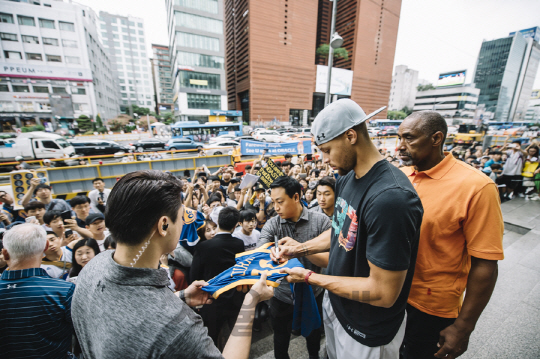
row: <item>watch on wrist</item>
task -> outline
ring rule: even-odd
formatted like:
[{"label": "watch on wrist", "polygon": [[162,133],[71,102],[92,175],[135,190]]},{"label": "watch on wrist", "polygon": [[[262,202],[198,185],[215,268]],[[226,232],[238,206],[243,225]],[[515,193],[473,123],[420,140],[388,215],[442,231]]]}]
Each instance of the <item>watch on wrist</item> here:
[{"label": "watch on wrist", "polygon": [[186,302],[185,291],[186,290],[182,290],[180,291],[179,292],[179,297],[182,301]]}]

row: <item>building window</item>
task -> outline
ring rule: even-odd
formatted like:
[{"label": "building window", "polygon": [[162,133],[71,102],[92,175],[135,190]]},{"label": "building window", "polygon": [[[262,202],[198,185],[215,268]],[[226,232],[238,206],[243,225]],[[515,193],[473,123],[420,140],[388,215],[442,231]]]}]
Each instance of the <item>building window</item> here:
[{"label": "building window", "polygon": [[59,43],[57,39],[51,38],[47,38],[43,37],[42,40],[44,45],[55,46],[59,46]]},{"label": "building window", "polygon": [[65,56],[65,59],[66,63],[75,64],[80,64],[80,58],[75,56]]},{"label": "building window", "polygon": [[0,22],[3,23],[9,23],[13,24],[14,23],[13,16],[10,14],[4,13],[0,13]]},{"label": "building window", "polygon": [[221,109],[221,96],[217,95],[197,94],[187,93],[188,108],[193,109]]},{"label": "building window", "polygon": [[27,60],[43,61],[42,56],[42,54],[38,53],[26,53],[26,56]]},{"label": "building window", "polygon": [[143,28],[143,24],[141,23],[137,23],[137,25],[139,28]]},{"label": "building window", "polygon": [[73,87],[71,93],[73,94],[82,95],[86,95],[86,89],[84,88],[77,87]]},{"label": "building window", "polygon": [[0,92],[10,92],[9,89],[8,85],[6,84],[0,84]]},{"label": "building window", "polygon": [[218,14],[219,9],[217,0],[174,0],[175,5],[186,7],[199,10],[215,14]]},{"label": "building window", "polygon": [[122,31],[123,32],[127,34],[129,32],[128,28],[124,28],[123,26]]},{"label": "building window", "polygon": [[22,56],[20,52],[10,51],[4,51],[4,57],[8,59],[22,59]]},{"label": "building window", "polygon": [[50,62],[62,62],[61,57],[62,56],[54,55],[46,55],[47,61]]},{"label": "building window", "polygon": [[119,39],[119,35],[118,34],[114,34],[114,32],[112,35],[113,39]]},{"label": "building window", "polygon": [[36,93],[49,93],[49,91],[48,87],[33,86],[33,91]]},{"label": "building window", "polygon": [[12,85],[13,89],[13,92],[29,92],[29,87],[26,85]]},{"label": "building window", "polygon": [[[0,39],[4,41],[18,41],[17,34],[7,33],[0,33]],[[23,36],[23,42],[24,40],[24,34]]]},{"label": "building window", "polygon": [[220,89],[220,74],[212,74],[196,72],[188,71],[180,71],[180,86],[183,87],[205,89]]},{"label": "building window", "polygon": [[62,87],[54,87],[53,88],[52,87],[53,93],[62,94],[67,94],[66,88]]},{"label": "building window", "polygon": [[39,22],[39,24],[41,28],[44,28],[55,29],[55,25],[54,20],[42,19],[40,17]]},{"label": "building window", "polygon": [[39,38],[35,36],[22,35],[21,38],[22,38],[22,42],[26,43],[39,44]]},{"label": "building window", "polygon": [[223,33],[223,21],[202,16],[176,11],[175,14],[176,24],[185,27],[214,33],[219,34]]},{"label": "building window", "polygon": [[77,42],[78,41],[68,40],[63,39],[62,41],[63,47],[77,48],[78,47]]},{"label": "building window", "polygon": [[51,107],[50,103],[44,102],[37,102],[38,107],[40,111],[51,111]]},{"label": "building window", "polygon": [[34,111],[34,107],[32,102],[18,102],[20,112],[21,111],[32,112]]},{"label": "building window", "polygon": [[139,30],[138,32],[139,36],[144,36],[144,31],[143,30]]},{"label": "building window", "polygon": [[30,17],[18,15],[18,17],[17,15],[19,25],[31,26],[35,26],[35,21],[33,17]]},{"label": "building window", "polygon": [[219,56],[215,56],[179,51],[177,53],[177,62],[179,65],[192,66],[202,67],[224,69],[224,58]]},{"label": "building window", "polygon": [[3,112],[7,112],[14,111],[14,106],[12,102],[10,101],[0,101],[0,111]]},{"label": "building window", "polygon": [[209,37],[201,35],[197,35],[189,33],[181,32],[176,32],[177,43],[179,46],[196,48],[218,52],[220,51],[219,40],[218,38]]},{"label": "building window", "polygon": [[75,32],[74,23],[66,22],[60,22],[59,20],[59,26],[60,30],[66,31],[70,31]]}]

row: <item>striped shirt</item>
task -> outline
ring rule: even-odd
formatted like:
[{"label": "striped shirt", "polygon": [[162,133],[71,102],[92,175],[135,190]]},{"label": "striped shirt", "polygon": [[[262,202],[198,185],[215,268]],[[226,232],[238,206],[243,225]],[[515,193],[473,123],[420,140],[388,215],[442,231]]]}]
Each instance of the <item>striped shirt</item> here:
[{"label": "striped shirt", "polygon": [[20,270],[5,270],[0,279],[0,353],[2,358],[64,358],[71,347],[73,328],[71,316],[71,301],[75,288],[74,284],[62,280],[50,278],[42,268],[31,268]]}]

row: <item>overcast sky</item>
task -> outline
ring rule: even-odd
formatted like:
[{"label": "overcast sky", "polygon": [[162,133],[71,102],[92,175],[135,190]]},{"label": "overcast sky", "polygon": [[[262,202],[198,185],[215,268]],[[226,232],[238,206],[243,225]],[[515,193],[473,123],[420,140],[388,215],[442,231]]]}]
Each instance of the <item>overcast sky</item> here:
[{"label": "overcast sky", "polygon": [[[467,69],[467,83],[471,82],[477,57],[483,40],[490,40],[507,36],[510,32],[540,25],[540,0],[402,0],[402,7],[394,65],[404,65],[419,71],[419,78],[435,83],[439,73],[457,70]],[[150,43],[168,45],[165,0],[77,0],[91,7],[97,12],[101,10],[120,15],[130,15],[142,18],[145,24],[148,53],[151,53]],[[534,89],[540,88],[540,72],[536,78]]]}]

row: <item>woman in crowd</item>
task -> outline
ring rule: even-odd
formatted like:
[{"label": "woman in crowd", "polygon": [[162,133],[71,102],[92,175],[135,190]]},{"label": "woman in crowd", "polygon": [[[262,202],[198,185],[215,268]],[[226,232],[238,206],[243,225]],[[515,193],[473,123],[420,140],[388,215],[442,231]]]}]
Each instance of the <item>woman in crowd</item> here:
[{"label": "woman in crowd", "polygon": [[73,248],[73,257],[72,266],[69,275],[69,280],[75,283],[75,279],[90,260],[94,258],[100,251],[97,241],[91,238],[79,240]]},{"label": "woman in crowd", "polygon": [[217,232],[217,224],[212,221],[212,220],[208,218],[205,222],[205,225],[200,228],[197,232],[201,242],[202,241],[209,240],[213,238]]}]

